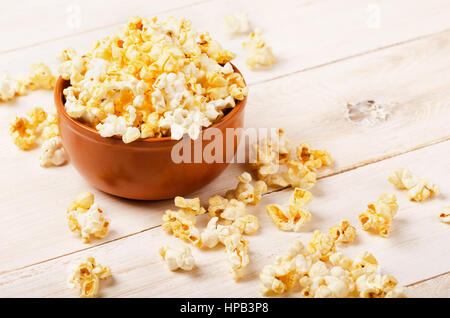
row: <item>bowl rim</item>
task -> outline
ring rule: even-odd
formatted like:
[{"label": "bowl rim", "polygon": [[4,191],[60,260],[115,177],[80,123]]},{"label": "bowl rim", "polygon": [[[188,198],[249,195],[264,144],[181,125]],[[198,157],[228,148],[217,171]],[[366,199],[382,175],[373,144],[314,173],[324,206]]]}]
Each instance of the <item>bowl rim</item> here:
[{"label": "bowl rim", "polygon": [[[58,112],[63,115],[66,119],[79,129],[89,134],[92,134],[99,138],[116,140],[122,140],[120,136],[104,137],[100,135],[99,131],[87,125],[82,123],[69,115],[66,111],[63,101],[63,91],[67,86],[66,85],[70,80],[64,80],[60,75],[55,85],[54,96],[54,101]],[[203,134],[208,128],[219,128],[225,126],[227,122],[231,120],[245,106],[248,94],[242,100],[238,101],[234,107],[220,120],[207,127],[202,127],[201,134]],[[152,137],[136,140],[136,141],[148,143],[167,142],[172,142],[176,143],[182,140],[183,138],[179,140],[173,139],[169,136],[164,137]],[[230,63],[233,67],[234,71],[238,73],[242,76],[245,85],[248,86],[241,72],[236,68],[234,64]],[[132,145],[134,142],[128,144],[122,143],[125,145]]]}]

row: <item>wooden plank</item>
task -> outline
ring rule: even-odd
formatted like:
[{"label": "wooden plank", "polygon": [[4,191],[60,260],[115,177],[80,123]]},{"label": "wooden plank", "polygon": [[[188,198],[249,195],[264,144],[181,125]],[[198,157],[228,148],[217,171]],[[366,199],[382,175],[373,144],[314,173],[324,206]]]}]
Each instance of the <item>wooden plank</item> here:
[{"label": "wooden plank", "polygon": [[450,273],[448,273],[413,285],[407,287],[407,293],[408,297],[413,298],[450,298]]},{"label": "wooden plank", "polygon": [[[311,142],[315,147],[326,148],[331,152],[336,161],[334,166],[321,172],[321,176],[333,174],[438,141],[449,139],[449,106],[450,48],[449,43],[450,31],[431,37],[311,71],[301,73],[251,87],[246,117],[247,127],[284,127],[295,142]],[[66,207],[78,192],[91,189],[71,166],[51,169],[38,168],[38,150],[23,152],[15,148],[8,135],[7,129],[1,129],[0,134],[0,158],[3,163],[0,167],[0,174],[6,182],[0,185],[1,210],[5,212],[0,215],[2,234],[9,239],[0,242],[0,271],[12,270],[87,247],[68,232],[64,220]],[[115,239],[159,225],[162,211],[170,206],[172,202],[137,202],[118,199],[93,190],[96,194],[98,201],[112,220],[112,231],[108,237],[93,244]],[[361,127],[347,121],[343,114],[347,101],[359,101],[368,99],[389,99],[398,103],[388,120],[370,127]],[[6,127],[15,113],[34,106],[45,105],[49,96],[44,92],[38,92],[1,107],[0,127]],[[245,168],[240,165],[232,165],[209,186],[195,194],[204,199],[215,193],[220,193],[236,185],[235,177]]]},{"label": "wooden plank", "polygon": [[10,2],[0,10],[0,32],[3,36],[3,40],[0,46],[0,52],[13,50],[23,47],[32,46],[40,43],[74,35],[92,30],[122,23],[126,18],[137,14],[146,15],[152,15],[174,10],[206,1],[196,0],[181,0],[159,1],[135,0],[129,1],[111,0],[107,2],[99,0],[84,1],[80,0],[50,0],[38,1],[28,0],[17,2]]},{"label": "wooden plank", "polygon": [[[29,267],[0,275],[0,297],[24,296],[69,297],[76,294],[65,286],[66,269],[68,264],[75,262],[87,255],[93,255],[102,264],[111,266],[115,278],[103,285],[101,295],[107,297],[239,297],[258,296],[258,274],[264,265],[273,262],[273,257],[283,252],[291,240],[298,237],[306,241],[315,229],[324,230],[346,218],[358,228],[356,242],[341,250],[350,257],[364,250],[372,252],[380,262],[383,272],[395,275],[401,285],[408,285],[447,272],[450,259],[450,246],[448,242],[448,225],[439,222],[437,215],[440,209],[447,204],[450,193],[450,180],[447,168],[450,142],[445,142],[321,180],[312,191],[315,197],[310,206],[312,219],[300,234],[279,231],[265,213],[264,208],[266,204],[286,202],[291,191],[283,191],[266,195],[258,206],[249,208],[259,219],[262,227],[256,235],[248,237],[250,241],[251,261],[243,280],[236,283],[229,277],[224,252],[221,248],[204,251],[194,248],[193,253],[199,267],[191,273],[169,272],[156,251],[162,245],[179,241],[164,233],[160,227],[84,251],[61,257]],[[390,237],[386,239],[361,230],[357,219],[368,203],[384,192],[396,192],[400,209],[394,220]],[[410,202],[403,191],[396,190],[387,181],[388,174],[396,167],[407,167],[419,175],[428,177],[441,186],[442,194],[437,198],[421,203]]]},{"label": "wooden plank", "polygon": [[[275,1],[250,1],[229,0],[225,1],[211,1],[181,8],[174,11],[161,13],[161,16],[173,15],[189,17],[198,30],[209,32],[226,47],[237,53],[236,64],[244,73],[248,83],[260,82],[366,52],[434,33],[450,28],[450,3],[444,0],[416,1],[404,0],[378,1],[366,0],[320,1],[300,0],[285,0],[282,5]],[[90,47],[92,42],[114,32],[117,26],[103,27],[65,37],[60,36],[55,40],[4,54],[0,59],[0,70],[8,70],[13,73],[25,71],[30,63],[40,60],[55,64],[54,57],[63,49],[70,47],[82,50]],[[247,56],[241,46],[246,37],[240,37],[230,40],[225,37],[222,22],[224,15],[239,10],[247,11],[254,26],[265,30],[264,38],[273,49],[278,61],[274,67],[256,72],[249,71],[244,62]],[[22,46],[35,38],[8,31],[12,28],[7,24],[6,36],[20,39]],[[44,25],[53,32],[64,32],[59,28],[60,22],[55,25],[49,18]],[[116,18],[124,20],[130,12],[127,8]],[[155,13],[153,9],[148,12],[140,10],[130,11],[144,15]],[[124,5],[115,2],[111,8]],[[3,46],[10,42],[3,40]]]}]

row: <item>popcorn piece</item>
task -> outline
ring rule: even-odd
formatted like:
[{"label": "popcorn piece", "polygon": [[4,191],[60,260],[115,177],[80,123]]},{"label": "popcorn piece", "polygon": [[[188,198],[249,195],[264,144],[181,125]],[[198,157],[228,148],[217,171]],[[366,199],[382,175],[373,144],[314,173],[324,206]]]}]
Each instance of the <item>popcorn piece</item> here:
[{"label": "popcorn piece", "polygon": [[94,201],[94,195],[88,192],[84,192],[79,194],[73,202],[69,206],[67,210],[67,214],[69,229],[73,232],[79,232],[82,238],[82,243],[89,243],[91,235],[97,238],[102,238],[107,235],[109,228],[110,221],[105,218],[102,211]]},{"label": "popcorn piece", "polygon": [[48,116],[46,121],[42,123],[42,128],[41,139],[44,141],[60,135],[59,130],[58,124],[58,120],[57,116],[53,114],[53,115]]},{"label": "popcorn piece", "polygon": [[331,227],[328,235],[337,243],[352,243],[356,235],[356,230],[348,221],[344,220],[343,220],[339,225]]},{"label": "popcorn piece", "polygon": [[248,246],[249,242],[245,239],[244,240],[240,234],[232,234],[234,235],[227,236],[224,241],[225,249],[230,267],[230,272],[234,280],[239,280],[243,275],[243,271],[245,267],[249,264],[249,256],[248,254],[249,250]]},{"label": "popcorn piece", "polygon": [[206,212],[204,208],[200,206],[200,202],[199,198],[191,199],[185,199],[181,197],[176,197],[174,201],[176,206],[180,208],[179,211],[167,210],[163,216],[163,220],[162,229],[168,233],[177,237],[196,246],[202,246],[202,244],[199,230],[195,227],[196,219],[196,215],[202,214]]},{"label": "popcorn piece", "polygon": [[4,72],[5,73],[0,74],[0,102],[5,102],[10,100],[14,98],[19,89],[19,84],[17,80],[10,78],[10,77],[8,73]]},{"label": "popcorn piece", "polygon": [[275,63],[275,58],[270,47],[267,46],[265,41],[261,38],[262,30],[258,29],[254,31],[256,32],[251,33],[248,41],[243,43],[243,47],[251,56],[247,58],[246,63],[252,70],[262,66],[270,66]]},{"label": "popcorn piece", "polygon": [[297,240],[291,244],[289,249],[285,254],[280,257],[277,257],[274,265],[266,265],[260,274],[260,279],[262,284],[260,290],[262,294],[270,294],[272,293],[279,294],[283,293],[293,288],[298,280],[298,275],[296,269],[296,257],[304,252],[303,244]]},{"label": "popcorn piece", "polygon": [[439,187],[433,183],[429,180],[424,178],[420,178],[415,175],[411,174],[406,168],[401,168],[396,170],[388,177],[388,181],[399,189],[404,189],[408,190],[408,196],[410,200],[417,201],[423,201],[429,198],[434,195],[439,193]]},{"label": "popcorn piece", "polygon": [[192,257],[191,249],[187,246],[183,244],[175,247],[166,246],[159,249],[159,253],[166,262],[167,266],[171,271],[175,271],[178,269],[180,269],[188,271],[193,269],[195,265],[195,261],[193,255]]},{"label": "popcorn piece", "polygon": [[406,297],[404,288],[400,287],[397,287],[397,282],[395,278],[389,275],[373,274],[368,275],[364,274],[357,279],[356,282],[357,289],[360,297],[365,298],[378,298],[391,297],[402,298]]},{"label": "popcorn piece", "polygon": [[62,145],[61,139],[58,135],[49,139],[45,140],[42,146],[42,152],[40,156],[40,164],[42,167],[57,166],[63,165],[67,160],[67,156],[64,149]]},{"label": "popcorn piece", "polygon": [[214,247],[220,242],[219,237],[219,232],[217,228],[218,217],[214,217],[212,218],[211,218],[206,227],[201,233],[201,238],[202,246],[205,246],[209,248],[213,248]]},{"label": "popcorn piece", "polygon": [[254,186],[250,184],[252,178],[250,174],[244,171],[238,178],[239,182],[236,189],[227,191],[226,195],[227,199],[232,199],[234,198],[246,204],[250,204],[255,205],[260,201],[263,193],[267,191],[267,184],[263,181],[257,181]]},{"label": "popcorn piece", "polygon": [[243,12],[238,12],[231,14],[227,15],[224,17],[225,27],[225,34],[230,38],[231,38],[237,35],[244,34],[250,32],[250,24],[249,22],[247,13]]},{"label": "popcorn piece", "polygon": [[359,219],[362,225],[363,230],[367,231],[371,229],[375,230],[379,234],[384,237],[387,237],[391,226],[392,220],[396,214],[398,210],[398,205],[396,202],[396,196],[393,194],[383,194],[378,198],[377,202],[369,204],[366,212],[359,215]]},{"label": "popcorn piece", "polygon": [[251,235],[255,233],[258,230],[259,226],[259,222],[257,217],[253,215],[248,214],[237,218],[237,219],[233,221],[232,226],[236,227],[242,233],[247,235]]},{"label": "popcorn piece", "polygon": [[329,153],[325,150],[313,150],[309,144],[301,144],[296,147],[296,157],[305,167],[311,171],[315,171],[323,166],[327,166],[331,165],[333,161]]},{"label": "popcorn piece", "polygon": [[329,259],[330,255],[335,252],[335,241],[329,236],[322,233],[317,229],[313,234],[313,235],[308,244],[307,249],[308,253],[313,254],[318,253],[320,260],[325,261]]},{"label": "popcorn piece", "polygon": [[98,296],[99,286],[99,281],[107,278],[111,276],[111,272],[110,268],[106,266],[104,267],[97,263],[93,257],[89,257],[77,265],[71,265],[71,273],[68,278],[68,287],[77,289],[79,293],[79,297],[86,298],[92,298]]},{"label": "popcorn piece", "polygon": [[43,89],[50,90],[54,89],[56,83],[57,77],[53,76],[51,70],[46,64],[42,63],[38,63],[30,65],[30,70],[27,76],[19,83],[23,86],[21,95],[28,90],[32,90]]},{"label": "popcorn piece", "polygon": [[439,216],[440,221],[444,223],[450,224],[450,206],[444,208],[443,212],[440,213]]},{"label": "popcorn piece", "polygon": [[222,118],[225,110],[234,107],[237,100],[243,100],[248,93],[248,89],[241,75],[237,73],[229,62],[235,55],[229,51],[224,49],[206,33],[199,33],[191,27],[191,21],[181,18],[168,17],[164,19],[131,17],[126,25],[122,27],[114,34],[96,42],[90,51],[82,55],[70,48],[61,53],[58,71],[65,80],[70,80],[70,86],[63,91],[66,99],[65,107],[69,115],[97,129],[103,137],[122,136],[123,141],[127,143],[142,138],[169,136],[177,140],[187,135],[192,139],[197,139],[203,127],[208,127]]},{"label": "popcorn piece", "polygon": [[310,212],[303,208],[304,206],[312,200],[312,194],[305,190],[296,187],[290,198],[289,204],[287,208],[284,208],[274,204],[266,206],[267,213],[272,220],[281,230],[286,231],[299,231],[302,226],[311,218]]},{"label": "popcorn piece", "polygon": [[33,147],[36,137],[33,125],[27,118],[16,117],[10,125],[10,134],[14,141],[15,145],[23,150],[28,150]]},{"label": "popcorn piece", "polygon": [[218,216],[222,220],[226,221],[227,224],[230,224],[237,219],[242,216],[247,215],[245,203],[234,199],[229,200],[222,197],[217,194],[209,199],[209,205],[208,209],[210,217]]}]

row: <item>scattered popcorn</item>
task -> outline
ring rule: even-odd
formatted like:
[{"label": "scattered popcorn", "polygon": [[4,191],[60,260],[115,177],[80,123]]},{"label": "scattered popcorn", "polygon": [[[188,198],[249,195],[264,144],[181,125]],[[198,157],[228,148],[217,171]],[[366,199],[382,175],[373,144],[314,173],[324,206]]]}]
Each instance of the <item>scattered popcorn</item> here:
[{"label": "scattered popcorn", "polygon": [[230,38],[231,38],[237,35],[244,34],[250,32],[250,22],[249,22],[247,13],[243,12],[237,12],[235,13],[226,15],[224,18],[225,26],[225,34]]},{"label": "scattered popcorn", "polygon": [[309,242],[308,247],[307,245],[307,250],[309,254],[313,254],[317,253],[320,260],[325,261],[329,259],[330,255],[335,252],[335,242],[331,236],[322,233],[318,230],[315,230],[312,237]]},{"label": "scattered popcorn", "polygon": [[450,224],[450,206],[444,208],[443,212],[440,213],[439,216],[440,221],[444,223]]},{"label": "scattered popcorn", "polygon": [[270,47],[267,46],[265,41],[261,37],[263,30],[257,29],[252,33],[251,33],[248,41],[243,43],[243,47],[251,56],[247,58],[246,63],[250,69],[254,70],[262,66],[270,66],[275,63],[275,58]]},{"label": "scattered popcorn", "polygon": [[258,179],[265,181],[267,185],[278,187],[286,187],[291,186],[306,189],[312,188],[316,182],[316,171],[320,168],[332,164],[333,160],[327,151],[323,150],[312,150],[310,145],[306,144],[302,144],[296,147],[296,159],[291,159],[292,147],[292,143],[284,134],[284,130],[280,129],[276,138],[262,140],[261,144],[253,145],[256,155],[255,161],[251,160],[250,165],[257,173]]},{"label": "scattered popcorn", "polygon": [[92,298],[98,296],[99,286],[99,281],[107,278],[111,276],[111,272],[110,268],[106,266],[104,267],[97,263],[93,257],[88,257],[78,265],[74,265],[70,267],[71,272],[68,278],[68,286],[71,288],[77,289],[79,293],[79,297],[86,298]]},{"label": "scattered popcorn", "polygon": [[203,214],[207,211],[204,208],[200,206],[200,202],[199,198],[191,199],[187,199],[180,197],[176,197],[174,200],[176,206],[180,208],[179,211],[167,210],[163,216],[163,220],[162,229],[168,233],[185,241],[193,244],[193,245],[201,247],[202,243],[199,230],[195,227],[196,219],[196,215]]},{"label": "scattered popcorn", "polygon": [[82,238],[82,243],[89,243],[91,235],[97,238],[102,238],[107,235],[109,228],[110,221],[105,218],[102,211],[94,201],[94,195],[89,192],[84,192],[79,194],[73,202],[69,206],[67,210],[67,214],[69,229],[73,232],[79,232]]},{"label": "scattered popcorn", "polygon": [[352,243],[355,238],[356,234],[356,230],[348,221],[344,220],[339,224],[339,225],[331,227],[328,235],[337,243]]},{"label": "scattered popcorn", "polygon": [[63,165],[67,160],[67,156],[64,149],[62,145],[61,139],[58,135],[49,139],[45,140],[42,146],[42,152],[40,156],[40,164],[42,167],[57,166]]},{"label": "scattered popcorn", "polygon": [[61,62],[58,71],[65,80],[70,80],[70,86],[63,91],[66,98],[65,108],[69,115],[98,130],[103,137],[120,136],[126,144],[140,138],[169,136],[173,139],[180,139],[187,134],[192,140],[198,137],[203,127],[208,127],[222,118],[227,110],[234,107],[237,101],[243,100],[248,93],[248,89],[241,75],[235,71],[230,61],[235,55],[224,49],[206,33],[199,33],[191,27],[191,22],[187,19],[170,17],[166,19],[131,17],[126,25],[120,28],[115,34],[96,42],[93,48],[85,54],[79,55],[71,48],[64,50],[59,58]]},{"label": "scattered popcorn", "polygon": [[423,201],[431,197],[431,196],[439,194],[439,187],[433,183],[429,180],[424,178],[420,178],[415,175],[411,174],[406,168],[401,168],[396,170],[388,177],[388,181],[399,189],[404,189],[408,190],[408,196],[410,200],[417,201]]},{"label": "scattered popcorn", "polygon": [[273,204],[266,206],[267,213],[272,220],[281,230],[286,231],[294,231],[298,232],[303,225],[311,218],[311,213],[303,207],[312,200],[312,194],[305,190],[296,187],[290,198],[288,207],[282,207]]},{"label": "scattered popcorn", "polygon": [[396,196],[393,194],[382,194],[375,203],[369,204],[366,212],[359,215],[359,219],[362,225],[363,230],[367,231],[371,229],[375,230],[379,234],[386,238],[391,227],[392,220],[396,214],[398,210],[398,205],[396,202]]},{"label": "scattered popcorn", "polygon": [[[298,285],[301,297],[313,297],[317,298],[330,297],[336,298],[351,297],[405,297],[404,289],[397,286],[397,281],[392,276],[379,274],[378,263],[372,254],[365,252],[359,255],[353,260],[344,256],[342,253],[326,248],[329,257],[323,259],[315,246],[312,250],[311,244],[305,249],[301,241],[295,239],[288,252],[277,258],[274,265],[266,265],[260,275],[261,283],[261,293],[266,295],[283,293],[293,289]],[[312,241],[317,242],[326,237],[317,231]]]},{"label": "scattered popcorn", "polygon": [[175,247],[166,246],[159,249],[159,253],[166,262],[167,266],[171,271],[175,271],[178,269],[180,269],[188,271],[193,269],[195,265],[195,261],[193,255],[192,257],[191,249],[187,246],[183,244]]},{"label": "scattered popcorn", "polygon": [[248,214],[237,218],[237,219],[233,221],[232,226],[236,227],[240,232],[246,235],[251,235],[255,233],[259,228],[259,222],[257,217],[253,215]]},{"label": "scattered popcorn", "polygon": [[241,237],[243,236],[239,234],[234,234],[226,237],[224,241],[225,249],[230,267],[230,272],[234,280],[239,280],[243,275],[243,271],[245,267],[249,264],[249,257],[248,253],[249,249],[248,246],[249,242]]},{"label": "scattered popcorn", "polygon": [[209,216],[212,217],[218,216],[220,220],[225,221],[226,224],[230,224],[238,218],[247,215],[245,203],[234,199],[229,200],[224,198],[219,195],[215,195],[208,200],[209,204],[208,210],[209,212]]},{"label": "scattered popcorn", "polygon": [[17,95],[25,95],[31,90],[44,89],[51,90],[55,87],[56,81],[56,77],[52,75],[50,68],[44,63],[31,64],[29,73],[21,80],[12,79],[7,72],[0,74],[0,102],[4,102],[8,101],[12,99]]}]

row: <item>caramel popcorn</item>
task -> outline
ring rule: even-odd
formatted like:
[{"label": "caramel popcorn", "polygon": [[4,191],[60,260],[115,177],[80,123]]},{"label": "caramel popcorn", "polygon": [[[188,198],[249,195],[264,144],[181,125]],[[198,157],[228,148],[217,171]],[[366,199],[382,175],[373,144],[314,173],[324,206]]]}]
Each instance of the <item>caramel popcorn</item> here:
[{"label": "caramel popcorn", "polygon": [[167,209],[162,219],[163,220],[162,229],[168,233],[185,241],[193,244],[196,246],[201,246],[202,244],[199,230],[195,227],[196,219],[196,215],[203,214],[207,211],[202,207],[201,207],[199,198],[187,199],[180,197],[176,197],[174,200],[176,206],[180,208],[178,211],[168,210]]},{"label": "caramel popcorn", "polygon": [[367,231],[372,229],[382,236],[386,238],[391,227],[392,220],[396,214],[398,210],[398,205],[396,202],[396,196],[393,194],[382,194],[375,203],[370,203],[366,212],[359,215],[359,219],[362,225],[363,230]]},{"label": "caramel popcorn", "polygon": [[225,29],[225,34],[229,37],[227,38],[231,38],[237,35],[244,34],[250,32],[250,22],[249,22],[247,13],[243,12],[237,12],[235,13],[229,14],[224,17]]},{"label": "caramel popcorn", "polygon": [[408,190],[408,199],[415,201],[423,201],[431,197],[431,196],[439,194],[439,187],[428,179],[422,178],[412,174],[406,168],[401,168],[396,170],[388,177],[388,181],[398,188],[404,190]]},{"label": "caramel popcorn", "polygon": [[224,240],[225,250],[227,257],[228,262],[230,266],[230,272],[234,280],[239,280],[243,275],[243,271],[245,267],[249,264],[249,257],[248,253],[249,251],[248,244],[249,244],[248,240],[244,239],[241,234],[233,234],[228,236]]},{"label": "caramel popcorn", "polygon": [[82,238],[82,243],[90,243],[90,237],[93,236],[97,238],[104,238],[108,233],[110,221],[105,218],[102,211],[94,201],[94,195],[89,192],[84,192],[79,194],[73,202],[69,206],[67,210],[68,225],[70,230],[73,232],[79,232]]},{"label": "caramel popcorn", "polygon": [[329,230],[329,237],[330,237],[337,243],[352,243],[356,235],[356,230],[348,221],[344,220],[339,224],[339,225],[331,227]]},{"label": "caramel popcorn", "polygon": [[275,63],[275,58],[270,47],[267,46],[265,41],[261,37],[263,30],[258,29],[250,34],[248,41],[243,43],[243,48],[251,55],[246,59],[246,64],[253,70],[263,66],[270,66]]},{"label": "caramel popcorn", "polygon": [[77,265],[74,265],[70,267],[71,272],[68,278],[68,286],[71,288],[78,289],[79,297],[86,298],[92,298],[98,295],[99,288],[99,284],[100,280],[105,279],[111,276],[111,271],[109,267],[98,264],[93,257],[87,257],[86,259]]},{"label": "caramel popcorn", "polygon": [[288,207],[282,207],[273,204],[266,206],[267,213],[272,220],[281,230],[286,231],[299,231],[302,226],[311,218],[310,212],[303,208],[308,203],[312,200],[312,194],[305,190],[296,187],[290,198]]},{"label": "caramel popcorn", "polygon": [[440,221],[444,223],[450,224],[450,206],[444,208],[443,212],[440,213],[439,216]]},{"label": "caramel popcorn", "polygon": [[192,28],[189,20],[171,17],[165,19],[133,17],[114,34],[96,42],[93,48],[85,54],[79,55],[71,48],[64,50],[60,57],[59,73],[66,80],[70,80],[70,86],[63,91],[66,99],[65,108],[69,115],[98,130],[102,137],[121,136],[125,144],[141,138],[169,136],[173,139],[180,139],[186,134],[192,139],[197,139],[203,127],[207,127],[221,119],[227,109],[233,108],[237,102],[245,98],[248,89],[241,75],[235,71],[230,61],[235,55],[226,50],[206,33],[199,33]]},{"label": "caramel popcorn", "polygon": [[159,249],[159,253],[166,262],[168,268],[172,271],[176,271],[177,269],[181,269],[187,271],[192,270],[195,266],[195,261],[192,255],[191,250],[188,246],[184,245],[179,245],[175,247],[166,246]]}]

